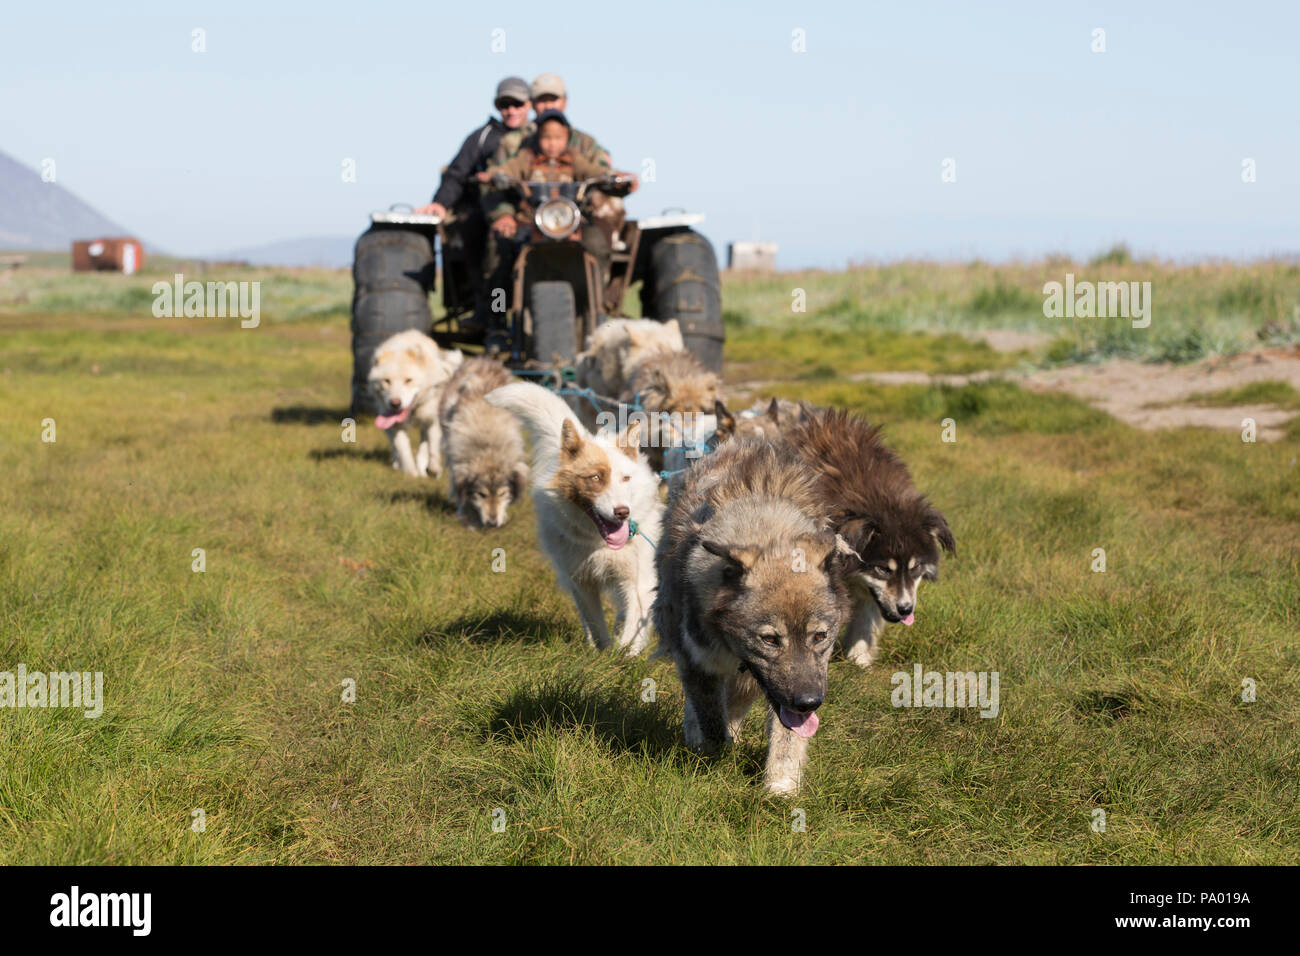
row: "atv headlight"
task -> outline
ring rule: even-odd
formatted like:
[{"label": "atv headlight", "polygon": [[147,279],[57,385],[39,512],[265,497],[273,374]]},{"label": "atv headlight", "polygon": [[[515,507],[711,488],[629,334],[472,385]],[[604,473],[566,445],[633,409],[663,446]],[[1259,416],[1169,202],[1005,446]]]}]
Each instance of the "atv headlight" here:
[{"label": "atv headlight", "polygon": [[578,207],[571,200],[558,198],[545,201],[539,206],[535,215],[535,223],[542,233],[552,239],[564,239],[574,232],[580,222],[580,215]]}]

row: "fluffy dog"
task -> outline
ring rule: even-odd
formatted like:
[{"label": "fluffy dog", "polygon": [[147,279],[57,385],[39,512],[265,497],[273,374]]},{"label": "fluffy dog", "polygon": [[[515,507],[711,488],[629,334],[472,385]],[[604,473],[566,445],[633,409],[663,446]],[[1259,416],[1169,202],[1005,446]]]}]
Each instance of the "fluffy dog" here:
[{"label": "fluffy dog", "polygon": [[[643,435],[652,468],[658,470],[663,468],[664,448],[702,441],[717,428],[712,417],[719,398],[720,382],[717,375],[704,367],[693,355],[685,351],[662,351],[647,356],[642,360],[619,398],[626,405],[633,405],[638,398],[646,414],[655,418],[658,427]],[[707,415],[709,422],[701,423],[698,419]]]},{"label": "fluffy dog", "polygon": [[[683,351],[685,347],[677,320],[662,322],[649,319],[610,319],[598,326],[588,338],[585,350],[576,357],[576,382],[579,387],[590,388],[598,395],[615,398],[622,394],[641,363],[650,356],[665,351]],[[588,429],[594,431],[597,427],[595,410],[585,400],[576,406],[580,418]]]},{"label": "fluffy dog", "polygon": [[955,555],[955,539],[943,515],[915,488],[906,465],[880,440],[878,428],[842,410],[819,409],[789,431],[791,441],[817,478],[817,489],[832,526],[860,556],[863,568],[852,576],[853,608],[843,640],[846,658],[864,668],[875,659],[885,621],[912,625],[920,580],[937,580],[941,548]]},{"label": "fluffy dog", "polygon": [[439,414],[442,433],[442,449],[450,475],[450,493],[462,518],[476,517],[481,526],[500,527],[507,521],[509,505],[522,497],[529,476],[518,423],[509,412],[488,404],[483,398],[486,394],[513,381],[513,376],[496,360],[479,357],[464,361],[443,389]]},{"label": "fluffy dog", "polygon": [[[442,470],[439,407],[442,388],[462,361],[463,355],[457,350],[442,352],[430,337],[416,330],[407,330],[385,340],[376,351],[368,375],[368,384],[378,401],[383,413],[376,417],[375,424],[387,433],[393,453],[392,466],[411,476],[440,475]],[[420,427],[420,442],[417,451],[413,456],[405,425],[409,419]]]},{"label": "fluffy dog", "polygon": [[728,441],[739,438],[754,438],[777,441],[786,429],[811,412],[807,404],[774,398],[766,406],[759,402],[737,414],[731,413],[720,399],[715,401],[713,414],[696,416],[691,422],[693,429],[682,433],[680,445],[667,447],[663,452],[664,477],[670,504],[684,484],[686,471],[703,455],[709,454]]},{"label": "fluffy dog", "polygon": [[532,491],[541,546],[554,566],[559,584],[575,601],[588,642],[602,649],[610,645],[601,594],[610,595],[623,621],[618,645],[629,654],[638,654],[648,641],[650,609],[655,585],[652,541],[658,541],[662,513],[657,480],[638,451],[640,422],[632,424],[622,436],[607,430],[592,436],[559,396],[530,382],[503,386],[486,395],[487,403],[515,414],[529,431],[533,446]]},{"label": "fluffy dog", "polygon": [[813,481],[791,448],[747,438],[726,444],[691,470],[668,515],[666,531],[657,556],[659,587],[653,611],[662,646],[676,662],[685,695],[685,730],[687,746],[710,753],[734,739],[748,710],[760,695],[767,699],[769,739],[764,782],[771,793],[788,794],[798,790],[809,740],[816,732],[827,683],[827,669],[837,633],[849,615],[850,598],[845,577],[857,567],[855,557],[834,534],[821,529],[825,519]]},{"label": "fluffy dog", "polygon": [[795,425],[805,420],[812,410],[808,404],[773,397],[767,405],[758,402],[734,415],[720,401],[715,409],[717,424],[715,446],[733,438],[748,437],[758,437],[774,440]]},{"label": "fluffy dog", "polygon": [[664,351],[685,351],[684,342],[676,319],[660,322],[649,319],[610,319],[598,326],[588,338],[585,349],[577,358],[577,381],[580,386],[592,388],[598,395],[619,396],[642,361],[650,355]]}]

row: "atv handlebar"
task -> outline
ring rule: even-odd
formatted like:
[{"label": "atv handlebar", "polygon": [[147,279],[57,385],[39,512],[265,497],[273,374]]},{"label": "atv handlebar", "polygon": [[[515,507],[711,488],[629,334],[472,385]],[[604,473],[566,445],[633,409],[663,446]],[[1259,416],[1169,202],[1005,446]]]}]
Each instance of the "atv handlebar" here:
[{"label": "atv handlebar", "polygon": [[[491,182],[494,188],[500,190],[514,190],[533,197],[533,187],[543,186],[547,187],[566,186],[576,189],[575,198],[580,200],[588,189],[594,188],[609,195],[624,196],[630,193],[636,178],[628,175],[609,175],[581,180],[570,183],[552,183],[523,181],[498,172],[491,177]],[[562,192],[567,190],[546,189],[547,192]]]}]

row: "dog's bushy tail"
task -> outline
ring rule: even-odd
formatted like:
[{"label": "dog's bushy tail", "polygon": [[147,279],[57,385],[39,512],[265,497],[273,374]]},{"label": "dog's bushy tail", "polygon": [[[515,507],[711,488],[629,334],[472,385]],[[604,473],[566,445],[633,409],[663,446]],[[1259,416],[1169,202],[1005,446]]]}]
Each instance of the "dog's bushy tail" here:
[{"label": "dog's bushy tail", "polygon": [[558,457],[563,423],[567,418],[583,434],[588,434],[568,405],[552,391],[531,383],[512,383],[488,392],[484,399],[493,406],[507,410],[517,417],[529,433],[537,460],[553,461]]}]

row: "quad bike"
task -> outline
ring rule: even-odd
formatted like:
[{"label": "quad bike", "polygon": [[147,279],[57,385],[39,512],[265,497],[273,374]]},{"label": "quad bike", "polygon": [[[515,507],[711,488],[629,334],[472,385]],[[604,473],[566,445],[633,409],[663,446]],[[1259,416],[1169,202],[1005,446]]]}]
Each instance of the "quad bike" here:
[{"label": "quad bike", "polygon": [[[387,337],[412,327],[429,333],[441,347],[498,352],[514,368],[559,368],[571,364],[590,332],[607,317],[618,315],[628,287],[640,280],[641,315],[662,321],[678,319],[686,347],[706,366],[720,373],[724,335],[718,269],[712,246],[690,227],[703,221],[703,215],[678,212],[622,224],[611,258],[608,278],[602,277],[596,261],[576,240],[583,222],[579,206],[589,188],[615,195],[626,189],[626,182],[610,177],[573,183],[511,183],[512,187],[526,195],[535,213],[515,263],[507,299],[504,338],[468,321],[476,309],[472,268],[477,268],[453,224],[432,216],[394,209],[372,215],[372,227],[355,244],[352,322],[354,359],[353,412],[361,413],[370,407],[365,381],[375,348]],[[443,315],[434,321],[427,300],[441,274]],[[435,264],[435,249],[441,249],[441,270]]]}]

